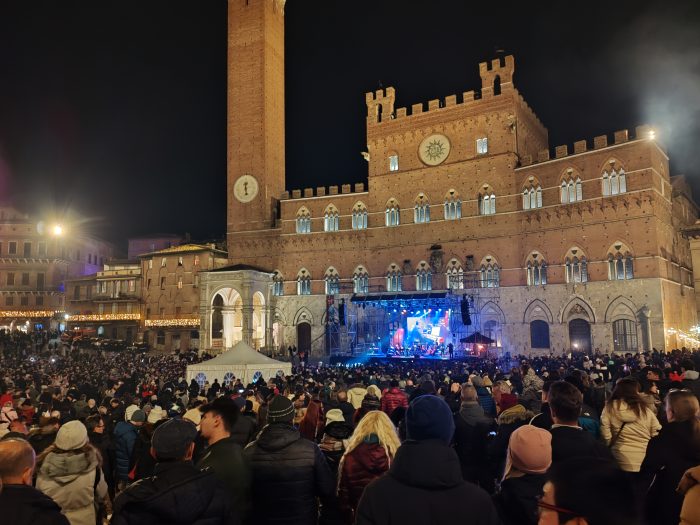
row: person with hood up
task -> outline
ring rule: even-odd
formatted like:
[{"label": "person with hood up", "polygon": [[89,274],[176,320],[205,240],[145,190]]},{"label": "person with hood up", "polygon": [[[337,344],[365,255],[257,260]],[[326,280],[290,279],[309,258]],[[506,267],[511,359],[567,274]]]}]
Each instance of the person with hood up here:
[{"label": "person with hood up", "polygon": [[0,442],[0,514],[4,523],[12,524],[51,525],[70,525],[69,521],[61,512],[61,508],[49,497],[33,487],[32,482],[35,464],[35,452],[25,439],[5,439]]},{"label": "person with hood up", "polygon": [[317,497],[330,498],[334,492],[334,480],[330,469],[322,453],[316,444],[302,437],[297,429],[292,426],[295,411],[292,400],[276,394],[267,407],[267,424],[258,435],[257,439],[249,444],[244,451],[244,458],[251,472],[252,506],[256,521],[260,523],[274,523],[278,525],[316,525],[318,517]]},{"label": "person with hood up", "polygon": [[546,473],[552,462],[551,435],[549,431],[530,425],[520,427],[513,432],[510,437],[504,476],[501,482],[499,491],[494,497],[494,502],[499,512],[503,525],[534,525],[538,524],[537,498],[541,495],[543,486],[546,481]]},{"label": "person with hood up", "polygon": [[649,486],[645,512],[649,523],[661,525],[678,524],[682,501],[682,497],[675,491],[686,470],[700,464],[700,404],[692,392],[685,390],[670,390],[665,399],[665,410],[668,423],[660,431],[658,435],[649,441],[640,471],[645,485]]},{"label": "person with hood up", "polygon": [[454,432],[453,416],[447,404],[440,397],[427,395],[418,397],[409,406],[406,420],[408,440],[401,445],[387,473],[375,480],[367,486],[359,503],[356,515],[356,524],[413,523],[429,523],[433,525],[454,524],[456,517],[464,525],[496,525],[500,523],[498,514],[489,496],[483,489],[463,480],[458,457],[454,450],[449,446]]},{"label": "person with hood up", "polygon": [[47,448],[37,459],[38,472],[35,487],[54,500],[60,507],[72,525],[95,525],[98,519],[97,509],[107,494],[107,486],[101,468],[101,458],[98,451],[89,443],[87,429],[82,422],[75,420],[67,423],[60,428],[57,434],[55,443]]},{"label": "person with hood up", "polygon": [[355,429],[343,455],[338,470],[338,496],[341,510],[350,523],[353,520],[358,503],[366,486],[372,481],[388,470],[401,444],[394,425],[386,414],[378,409],[369,412],[362,418]]},{"label": "person with hood up", "polygon": [[610,449],[618,464],[623,471],[634,473],[639,472],[650,439],[657,435],[661,427],[653,411],[649,408],[640,395],[638,380],[629,377],[618,381],[601,415],[601,435]]},{"label": "person with hood up", "polygon": [[360,383],[356,383],[350,387],[347,391],[347,396],[348,400],[353,406],[355,410],[359,409],[365,396],[367,393],[367,389]]},{"label": "person with hood up", "polygon": [[171,419],[158,426],[153,434],[151,453],[157,461],[154,476],[143,479],[131,485],[118,495],[115,501],[111,525],[178,525],[235,525],[241,522],[232,504],[229,492],[211,469],[199,470],[191,462],[197,430],[192,422],[181,419]]}]

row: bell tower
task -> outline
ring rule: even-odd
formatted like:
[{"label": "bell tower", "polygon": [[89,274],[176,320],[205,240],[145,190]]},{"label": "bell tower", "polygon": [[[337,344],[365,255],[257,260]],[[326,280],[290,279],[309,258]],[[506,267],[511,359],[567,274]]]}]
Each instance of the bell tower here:
[{"label": "bell tower", "polygon": [[284,12],[285,0],[228,0],[228,46],[227,129],[227,230],[230,255],[236,253],[235,238],[237,233],[269,229],[275,226],[278,200],[285,188],[285,128],[284,93]]}]

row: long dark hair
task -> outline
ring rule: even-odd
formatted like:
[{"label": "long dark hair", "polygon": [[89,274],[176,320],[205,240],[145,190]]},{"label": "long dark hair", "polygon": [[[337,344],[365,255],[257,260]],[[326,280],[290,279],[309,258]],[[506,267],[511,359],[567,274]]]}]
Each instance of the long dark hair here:
[{"label": "long dark hair", "polygon": [[613,402],[617,400],[624,401],[633,411],[639,418],[646,409],[646,405],[640,394],[640,383],[635,379],[631,377],[626,377],[617,382],[607,403],[608,410],[615,410]]}]

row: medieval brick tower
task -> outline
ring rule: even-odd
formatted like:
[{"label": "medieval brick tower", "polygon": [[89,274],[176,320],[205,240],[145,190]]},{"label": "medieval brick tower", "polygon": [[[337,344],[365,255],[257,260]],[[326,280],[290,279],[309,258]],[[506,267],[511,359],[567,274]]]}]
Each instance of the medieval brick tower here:
[{"label": "medieval brick tower", "polygon": [[[640,126],[632,136],[625,130],[550,148],[547,130],[514,85],[515,61],[511,55],[479,64],[480,88],[398,108],[394,86],[366,94],[368,182],[286,190],[285,183],[284,52],[284,0],[228,0],[228,266],[200,274],[201,348],[231,349],[239,340],[274,354],[293,344],[319,357],[410,345],[418,311],[432,315],[427,334],[456,344],[475,329],[492,339],[494,352],[561,352],[577,349],[628,352],[679,347],[689,340],[684,332],[697,324],[690,246],[683,230],[693,225],[700,212],[683,177],[670,177],[667,153],[646,126]],[[459,300],[469,297],[473,323],[461,323]]]},{"label": "medieval brick tower", "polygon": [[274,226],[277,213],[277,202],[285,187],[284,52],[284,0],[228,0],[228,59],[227,178],[227,228],[229,247],[232,254],[236,252],[235,233],[267,229]]}]

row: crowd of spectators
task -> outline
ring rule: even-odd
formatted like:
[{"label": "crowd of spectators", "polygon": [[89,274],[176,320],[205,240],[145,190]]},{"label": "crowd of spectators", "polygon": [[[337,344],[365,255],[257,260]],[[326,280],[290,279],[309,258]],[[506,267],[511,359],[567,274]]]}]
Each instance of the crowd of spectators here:
[{"label": "crowd of spectators", "polygon": [[419,360],[330,367],[296,367],[291,375],[245,385],[237,378],[224,385],[217,378],[206,385],[184,381],[186,366],[208,356],[190,352],[172,355],[126,353],[70,352],[4,339],[0,361],[0,504],[2,518],[13,524],[158,524],[162,523],[349,524],[417,523],[516,524],[700,524],[700,377],[700,353],[686,349],[623,355],[585,354],[472,358],[462,361]]}]

